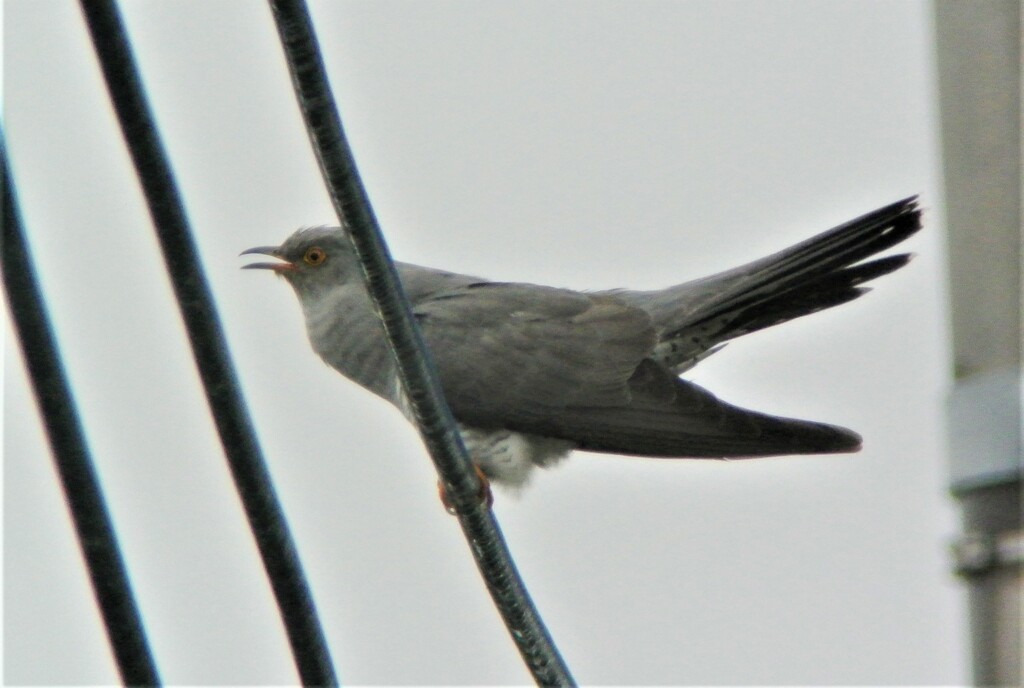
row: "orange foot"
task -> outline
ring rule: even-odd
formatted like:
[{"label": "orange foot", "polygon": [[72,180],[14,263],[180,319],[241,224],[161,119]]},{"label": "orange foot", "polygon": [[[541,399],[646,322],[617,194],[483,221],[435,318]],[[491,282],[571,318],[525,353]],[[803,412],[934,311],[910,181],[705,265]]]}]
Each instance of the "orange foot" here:
[{"label": "orange foot", "polygon": [[[493,496],[488,479],[477,464],[472,464],[480,483],[480,487],[478,495],[481,503],[485,505],[488,510],[493,506]],[[456,511],[448,496],[443,483],[439,479],[438,484],[438,491],[442,503],[449,514],[455,515]]]}]

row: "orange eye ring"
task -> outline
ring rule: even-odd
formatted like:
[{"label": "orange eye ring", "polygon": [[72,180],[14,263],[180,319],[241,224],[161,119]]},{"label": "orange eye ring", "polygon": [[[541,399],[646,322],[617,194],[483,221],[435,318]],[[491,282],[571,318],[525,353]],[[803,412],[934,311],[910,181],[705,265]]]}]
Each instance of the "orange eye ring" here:
[{"label": "orange eye ring", "polygon": [[308,248],[303,257],[304,262],[311,266],[317,266],[321,264],[326,260],[327,256],[326,252],[321,248],[317,246]]}]

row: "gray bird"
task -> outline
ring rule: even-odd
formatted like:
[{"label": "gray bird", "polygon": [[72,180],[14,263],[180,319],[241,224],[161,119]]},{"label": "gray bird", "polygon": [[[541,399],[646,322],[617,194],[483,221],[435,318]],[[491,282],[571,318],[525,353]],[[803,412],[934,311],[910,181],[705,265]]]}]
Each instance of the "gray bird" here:
[{"label": "gray bird", "polygon": [[[490,479],[506,486],[522,487],[535,466],[548,467],[575,450],[667,458],[733,458],[853,452],[860,450],[861,436],[838,426],[766,415],[729,404],[678,376],[736,337],[853,300],[868,290],[859,285],[904,266],[912,256],[901,254],[860,262],[912,236],[922,226],[915,196],[867,214],[782,251],[737,268],[661,290],[581,292],[522,283],[499,282],[398,262],[398,272],[439,372],[444,392],[475,465]],[[344,228],[316,227],[298,230],[280,246],[251,248],[243,254],[267,254],[279,260],[243,266],[274,271],[292,286],[300,301],[313,350],[331,367],[411,416],[383,330],[366,290]]]}]

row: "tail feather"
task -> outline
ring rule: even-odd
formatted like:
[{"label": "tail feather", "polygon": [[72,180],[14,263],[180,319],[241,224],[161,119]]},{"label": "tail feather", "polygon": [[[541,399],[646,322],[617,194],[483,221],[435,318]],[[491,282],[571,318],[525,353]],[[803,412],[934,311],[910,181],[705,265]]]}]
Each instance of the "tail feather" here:
[{"label": "tail feather", "polygon": [[[737,306],[756,301],[779,298],[787,291],[808,283],[819,277],[852,265],[865,258],[900,243],[920,229],[920,213],[914,196],[855,219],[783,251],[718,275],[719,280],[733,282],[677,328],[682,329],[725,314]],[[894,264],[889,271],[900,266]]]},{"label": "tail feather", "polygon": [[730,270],[655,292],[618,292],[617,297],[649,312],[660,333],[660,361],[677,369],[705,351],[732,338],[850,301],[867,291],[858,285],[903,267],[911,257],[905,253],[864,263],[860,262],[905,240],[921,228],[921,215],[916,195],[866,214],[782,251]]},{"label": "tail feather", "polygon": [[851,301],[871,290],[858,285],[894,271],[905,265],[911,258],[911,254],[900,254],[861,264],[813,279],[781,293],[758,301],[754,300],[747,304],[734,306],[732,318],[721,321],[722,331],[711,333],[710,339],[721,341],[743,335]]}]

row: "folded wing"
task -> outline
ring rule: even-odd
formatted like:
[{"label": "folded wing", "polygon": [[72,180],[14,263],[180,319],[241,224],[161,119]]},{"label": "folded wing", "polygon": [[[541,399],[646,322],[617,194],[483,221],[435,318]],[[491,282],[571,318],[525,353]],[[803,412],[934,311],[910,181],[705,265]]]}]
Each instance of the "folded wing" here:
[{"label": "folded wing", "polygon": [[667,457],[737,457],[857,451],[861,440],[855,433],[832,426],[765,415],[727,404],[696,385],[682,380],[650,357],[658,341],[649,313],[607,295],[598,296],[530,285],[479,282],[433,296],[413,306],[435,360],[449,404],[458,420],[476,428],[499,428],[569,440],[591,451]]}]

